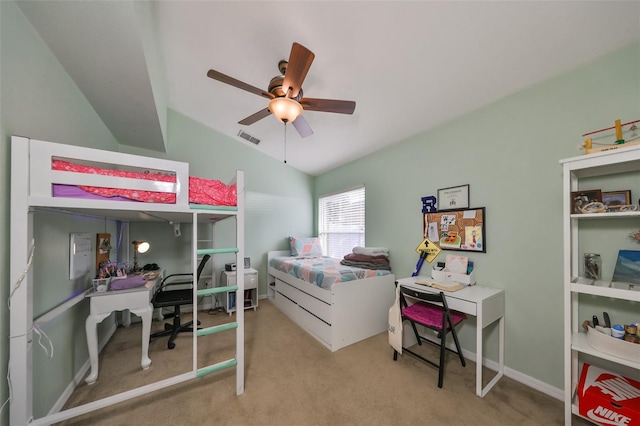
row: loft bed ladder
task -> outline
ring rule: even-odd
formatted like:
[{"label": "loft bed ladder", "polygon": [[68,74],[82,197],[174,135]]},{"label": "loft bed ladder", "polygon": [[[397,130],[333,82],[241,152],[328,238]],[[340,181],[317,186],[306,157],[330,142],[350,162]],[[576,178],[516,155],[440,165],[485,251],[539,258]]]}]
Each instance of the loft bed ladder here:
[{"label": "loft bed ladder", "polygon": [[[197,318],[197,309],[194,308],[194,332],[196,336],[193,340],[193,367],[197,378],[228,368],[236,367],[236,395],[244,393],[244,309],[237,312],[235,321],[196,330]],[[236,330],[236,352],[235,357],[204,367],[197,367],[197,347],[199,338],[230,330]],[[238,195],[238,213],[236,217],[236,241],[237,247],[217,248],[213,247],[201,249],[197,249],[197,244],[192,245],[194,264],[197,268],[197,261],[201,256],[234,253],[236,254],[236,264],[241,264],[244,257],[244,217],[241,197]],[[203,296],[212,296],[223,293],[232,292],[244,293],[244,276],[237,278],[235,285],[199,289],[194,285],[194,301]],[[207,206],[192,205],[192,209],[203,210],[211,209]],[[198,241],[197,226],[193,226],[193,241]],[[212,247],[215,241],[215,235],[212,235],[211,243]],[[197,223],[197,213],[194,213],[194,224]],[[236,187],[240,188],[239,182]],[[211,225],[215,227],[215,222]]]}]

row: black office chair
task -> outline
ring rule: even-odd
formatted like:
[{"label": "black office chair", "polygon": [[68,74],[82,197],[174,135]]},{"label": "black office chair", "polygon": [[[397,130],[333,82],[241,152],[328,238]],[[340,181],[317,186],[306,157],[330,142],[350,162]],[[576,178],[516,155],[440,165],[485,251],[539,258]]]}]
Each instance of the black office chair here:
[{"label": "black office chair", "polygon": [[[467,319],[466,314],[449,309],[443,292],[437,293],[428,293],[401,286],[401,305],[402,319],[410,321],[419,346],[424,341],[440,347],[440,354],[439,363],[430,360],[402,346],[403,350],[432,365],[439,369],[438,387],[442,389],[444,372],[445,350],[458,354],[463,367],[466,365],[454,326]],[[426,338],[419,334],[416,324],[421,325],[437,332],[437,338],[439,342]],[[446,337],[448,333],[452,334],[457,351],[446,347]],[[408,306],[405,295],[418,300],[413,305]],[[397,360],[398,352],[394,349],[393,360]]]},{"label": "black office chair", "polygon": [[[183,324],[181,323],[180,308],[183,305],[193,304],[193,285],[197,285],[202,272],[211,255],[205,255],[198,266],[196,280],[193,280],[193,273],[189,273],[171,274],[164,278],[160,286],[156,290],[152,299],[153,308],[162,308],[173,307],[173,312],[167,316],[173,316],[173,323],[164,323],[164,330],[150,335],[151,340],[152,338],[170,335],[167,346],[169,350],[175,347],[174,341],[179,332],[193,331],[193,320]],[[173,290],[169,288],[177,285],[191,285],[190,288],[186,288]]]}]

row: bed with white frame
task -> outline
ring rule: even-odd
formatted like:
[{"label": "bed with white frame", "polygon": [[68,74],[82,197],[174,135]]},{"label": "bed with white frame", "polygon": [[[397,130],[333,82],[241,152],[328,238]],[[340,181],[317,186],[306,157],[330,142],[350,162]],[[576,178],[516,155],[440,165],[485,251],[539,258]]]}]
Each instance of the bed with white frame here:
[{"label": "bed with white frame", "polygon": [[388,312],[394,301],[395,295],[395,278],[393,274],[337,283],[333,284],[330,291],[272,267],[272,258],[291,255],[291,251],[268,251],[268,280],[269,296],[273,297],[274,304],[293,321],[331,351],[335,351],[375,335],[386,331],[388,327]]},{"label": "bed with white frame", "polygon": [[[33,318],[34,276],[31,266],[37,255],[38,236],[34,234],[33,211],[41,208],[108,218],[125,222],[144,221],[193,223],[191,258],[194,276],[197,268],[197,257],[204,254],[235,253],[237,264],[244,260],[244,172],[238,169],[228,185],[233,186],[237,194],[236,206],[210,206],[189,204],[189,164],[187,163],[49,142],[14,136],[11,141],[10,284],[10,352],[9,370],[11,381],[10,424],[49,424],[73,417],[229,367],[236,367],[236,391],[238,395],[244,393],[244,311],[237,311],[236,352],[234,359],[210,366],[199,368],[197,362],[197,338],[193,339],[193,367],[192,371],[83,405],[34,419],[32,414],[33,408],[32,354],[35,324],[47,323],[78,303],[87,303],[83,295],[68,295],[66,301],[37,318]],[[167,192],[175,195],[175,203],[162,203],[55,197],[51,187],[56,184],[69,185],[92,185],[108,188],[124,188],[143,191]],[[107,164],[115,168],[159,171],[175,176],[175,182],[165,183],[120,177],[94,175],[52,170],[52,160],[62,158],[80,162]],[[198,223],[210,223],[227,218],[236,218],[236,247],[230,248],[197,249]],[[194,288],[194,300],[204,292],[215,293],[217,289],[201,290]],[[244,278],[239,276],[236,284],[240,293],[244,288]],[[194,321],[197,321],[197,310],[193,309]]]}]

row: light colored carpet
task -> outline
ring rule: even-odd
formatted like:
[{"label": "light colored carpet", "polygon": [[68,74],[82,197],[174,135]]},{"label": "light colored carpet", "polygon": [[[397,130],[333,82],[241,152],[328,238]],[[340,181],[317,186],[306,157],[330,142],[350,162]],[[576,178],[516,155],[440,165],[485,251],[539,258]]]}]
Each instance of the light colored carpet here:
[{"label": "light colored carpet", "polygon": [[[468,360],[464,369],[455,355],[448,354],[443,389],[437,387],[437,369],[406,354],[394,362],[386,332],[332,353],[292,322],[268,300],[262,299],[257,311],[245,311],[245,394],[235,396],[235,369],[227,369],[60,423],[66,425],[363,425],[415,425],[422,424],[451,425],[563,425],[563,403],[504,376],[485,398],[475,396],[475,364]],[[100,356],[100,376],[94,385],[80,385],[66,406],[73,406],[191,370],[192,333],[181,333],[174,350],[166,350],[166,337],[153,340],[150,346],[151,367],[147,371],[140,370],[140,324],[119,328]],[[235,330],[199,338],[199,367],[231,358],[235,352]],[[232,320],[224,312],[212,315],[203,312],[198,314],[204,327]],[[426,345],[423,351],[433,357],[436,349]],[[152,331],[160,329],[163,324],[154,321]],[[574,424],[588,424],[576,418]],[[493,371],[487,371],[486,377],[493,377]]]}]

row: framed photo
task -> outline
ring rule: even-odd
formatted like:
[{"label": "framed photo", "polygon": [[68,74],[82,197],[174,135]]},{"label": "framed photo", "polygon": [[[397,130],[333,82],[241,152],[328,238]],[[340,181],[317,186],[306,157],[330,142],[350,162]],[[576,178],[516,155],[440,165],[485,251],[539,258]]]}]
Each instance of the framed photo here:
[{"label": "framed photo", "polygon": [[439,211],[452,210],[457,210],[469,208],[469,184],[459,186],[439,189],[437,193],[437,203]]},{"label": "framed photo", "polygon": [[631,204],[631,191],[629,190],[620,191],[602,192],[602,202],[608,209],[613,210],[619,209],[623,206]]},{"label": "framed photo", "polygon": [[582,214],[583,212],[582,208],[588,204],[594,202],[602,202],[602,193],[600,189],[593,189],[595,190],[575,191],[571,192],[572,206],[571,214]]},{"label": "framed photo", "polygon": [[451,210],[423,214],[423,237],[428,238],[442,249],[447,250],[468,251],[486,253],[485,207],[480,208]]}]

